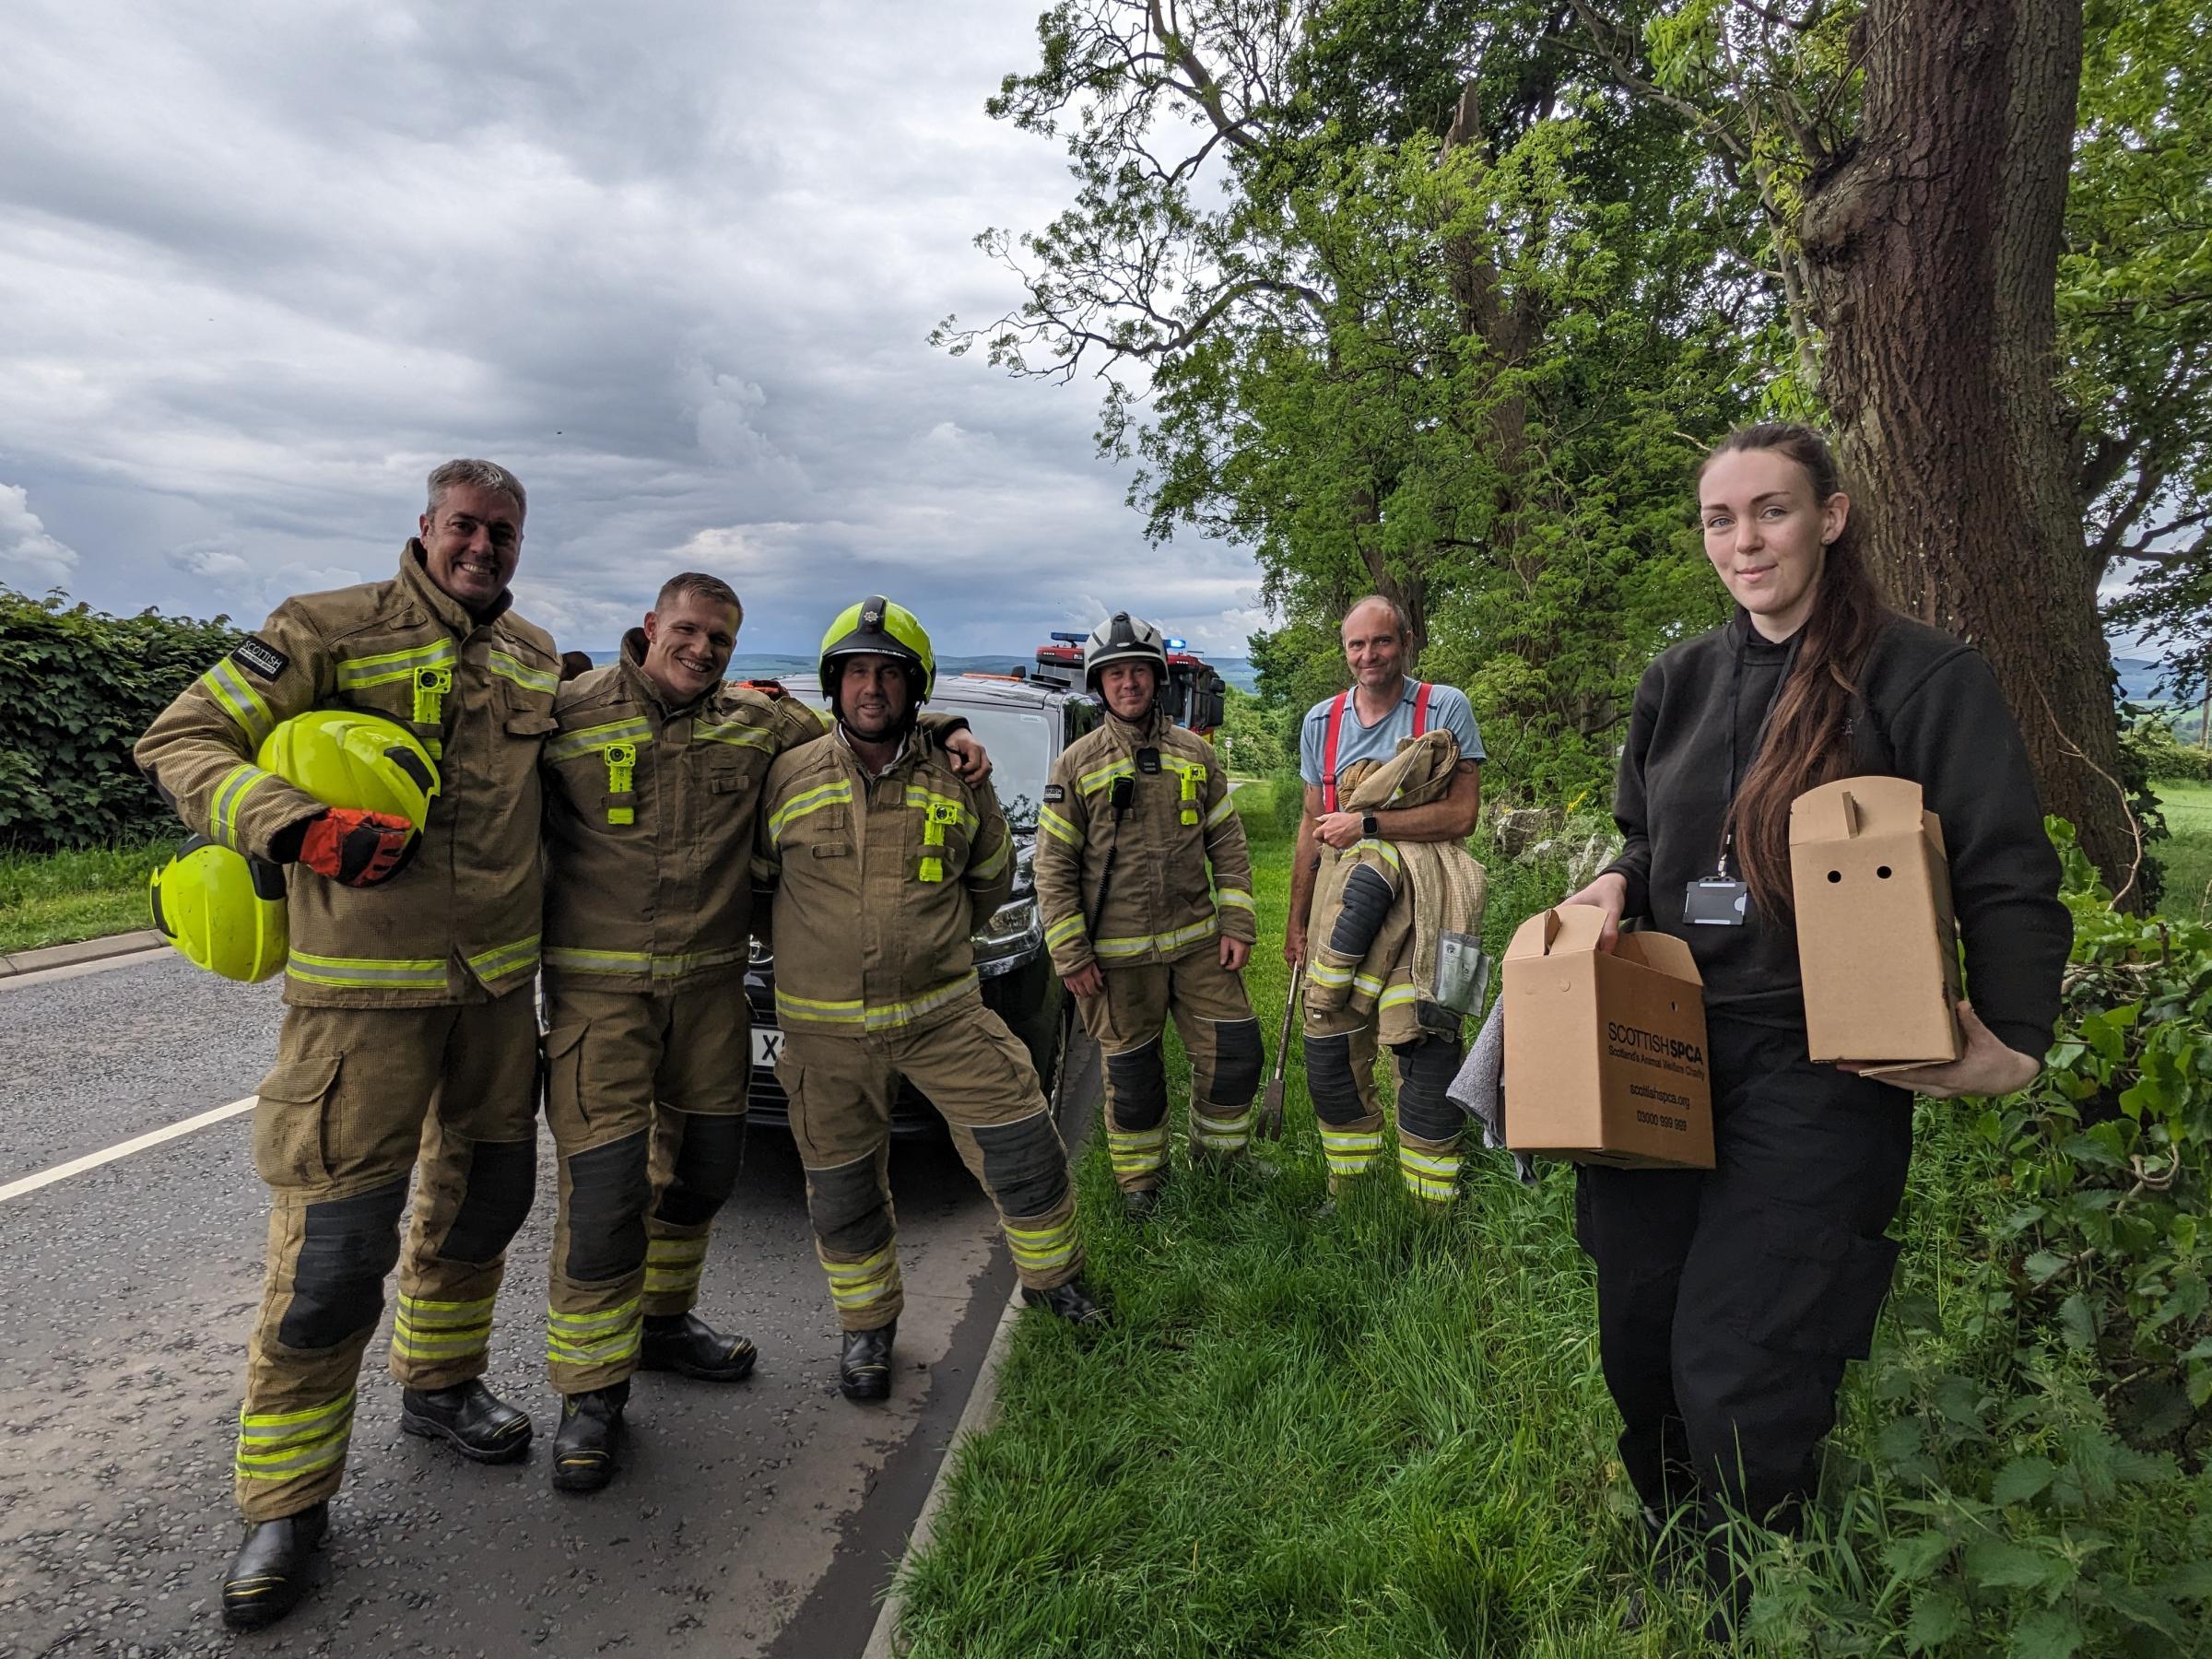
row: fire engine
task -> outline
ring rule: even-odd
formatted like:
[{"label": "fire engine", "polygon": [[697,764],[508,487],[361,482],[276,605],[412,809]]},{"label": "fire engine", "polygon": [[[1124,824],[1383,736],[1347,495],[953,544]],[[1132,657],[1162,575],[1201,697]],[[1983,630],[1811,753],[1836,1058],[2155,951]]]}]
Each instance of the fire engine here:
[{"label": "fire engine", "polygon": [[[1203,657],[1188,650],[1184,640],[1171,637],[1165,639],[1170,674],[1160,698],[1172,721],[1209,738],[1222,722],[1227,682]],[[1083,681],[1082,647],[1088,636],[1084,633],[1053,631],[1050,636],[1051,642],[1038,648],[1031,677],[1081,689]]]}]

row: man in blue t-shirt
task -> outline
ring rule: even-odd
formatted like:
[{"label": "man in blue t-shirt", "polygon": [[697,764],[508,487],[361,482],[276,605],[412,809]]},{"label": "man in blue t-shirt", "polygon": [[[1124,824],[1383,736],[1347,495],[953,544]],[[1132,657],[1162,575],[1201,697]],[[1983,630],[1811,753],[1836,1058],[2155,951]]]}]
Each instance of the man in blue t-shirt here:
[{"label": "man in blue t-shirt", "polygon": [[[1479,811],[1479,765],[1485,754],[1468,700],[1457,688],[1411,681],[1405,673],[1410,622],[1396,602],[1373,594],[1354,604],[1340,632],[1353,684],[1348,693],[1322,700],[1306,713],[1300,743],[1305,800],[1294,853],[1290,910],[1283,955],[1293,965],[1304,960],[1321,863],[1368,841],[1389,843],[1462,840],[1475,830]],[[1383,1146],[1382,1115],[1373,1077],[1378,1041],[1389,1043],[1397,1058],[1401,1173],[1415,1197],[1435,1202],[1455,1188],[1462,1115],[1443,1096],[1463,1053],[1459,1033],[1423,1031],[1412,1023],[1410,1007],[1379,1006],[1362,1015],[1344,1009],[1305,1014],[1303,1028],[1308,1080],[1330,1167],[1330,1188],[1371,1167]],[[1401,740],[1440,728],[1453,735],[1460,758],[1447,794],[1420,806],[1360,813],[1339,808],[1337,782],[1355,762],[1391,760]]]}]

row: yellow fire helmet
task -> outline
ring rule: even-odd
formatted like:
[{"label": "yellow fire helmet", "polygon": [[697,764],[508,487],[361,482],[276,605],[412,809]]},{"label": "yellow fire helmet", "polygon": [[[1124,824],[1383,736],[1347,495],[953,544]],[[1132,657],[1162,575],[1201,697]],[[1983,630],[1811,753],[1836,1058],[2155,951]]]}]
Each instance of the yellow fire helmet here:
[{"label": "yellow fire helmet", "polygon": [[285,878],[280,867],[250,859],[208,839],[196,837],[185,842],[176,856],[149,878],[151,920],[169,944],[194,964],[230,980],[251,983],[269,978],[285,968],[288,946]]},{"label": "yellow fire helmet", "polygon": [[430,802],[441,787],[437,768],[421,742],[399,724],[381,716],[345,708],[309,712],[279,724],[262,744],[257,764],[330,806],[374,811],[404,817],[419,830],[426,822]]},{"label": "yellow fire helmet", "polygon": [[822,640],[818,654],[819,680],[826,697],[835,686],[833,664],[841,657],[867,653],[887,655],[903,662],[914,688],[913,704],[926,701],[934,688],[935,670],[934,654],[929,636],[912,611],[879,595],[872,595],[842,610],[830,624]]}]

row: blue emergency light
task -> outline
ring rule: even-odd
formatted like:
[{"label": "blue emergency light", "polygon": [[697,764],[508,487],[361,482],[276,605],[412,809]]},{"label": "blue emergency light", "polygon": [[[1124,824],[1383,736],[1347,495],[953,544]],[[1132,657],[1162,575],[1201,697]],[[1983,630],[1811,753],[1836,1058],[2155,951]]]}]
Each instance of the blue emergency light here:
[{"label": "blue emergency light", "polygon": [[1164,641],[1165,648],[1171,651],[1179,651],[1184,649],[1186,642],[1183,639],[1171,637]]},{"label": "blue emergency light", "polygon": [[1053,631],[1048,636],[1054,641],[1079,645],[1086,642],[1088,636],[1082,633],[1075,632]]}]

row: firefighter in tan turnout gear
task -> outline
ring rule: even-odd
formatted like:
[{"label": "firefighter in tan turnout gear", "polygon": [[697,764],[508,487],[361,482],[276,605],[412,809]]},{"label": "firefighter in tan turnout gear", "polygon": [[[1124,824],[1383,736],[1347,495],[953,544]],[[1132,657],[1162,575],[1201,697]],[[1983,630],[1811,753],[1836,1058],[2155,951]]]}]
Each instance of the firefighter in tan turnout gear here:
[{"label": "firefighter in tan turnout gear", "polygon": [[1212,746],[1170,721],[1157,701],[1168,667],[1161,630],[1121,612],[1092,632],[1085,646],[1085,684],[1107,707],[1106,723],[1062,752],[1041,806],[1035,875],[1047,946],[1104,1060],[1106,1123],[1111,1159],[1126,1212],[1140,1219],[1153,1209],[1168,1167],[1167,1083],[1162,1053],[1162,1022],[1172,1016],[1193,1066],[1189,1139],[1194,1161],[1224,1166],[1246,1154],[1263,1059],[1261,1036],[1240,977],[1257,935],[1246,838]]},{"label": "firefighter in tan turnout gear", "polygon": [[[641,627],[625,637],[618,661],[562,684],[543,759],[547,798],[547,1114],[560,1156],[559,1206],[552,1253],[547,1348],[552,1379],[563,1400],[550,1480],[560,1490],[596,1491],[613,1477],[632,1372],[642,1366],[718,1382],[744,1380],[757,1357],[749,1340],[717,1331],[693,1313],[714,1218],[738,1180],[751,1056],[749,1020],[743,987],[752,916],[751,862],[758,810],[773,759],[824,734],[821,716],[778,691],[723,683],[744,613],[736,593],[712,575],[683,573],[665,583]],[[980,779],[989,767],[971,736],[939,719],[932,729]]]},{"label": "firefighter in tan turnout gear", "polygon": [[[485,1463],[524,1455],[532,1424],[480,1382],[506,1247],[529,1210],[535,1183],[537,1044],[533,987],[540,956],[539,749],[550,731],[559,660],[547,633],[513,615],[508,587],[519,558],[526,498],[512,475],[487,461],[453,461],[429,475],[428,506],[392,580],[295,598],[176,700],[141,739],[135,756],[195,832],[290,870],[285,1017],[275,1067],[261,1083],[253,1132],[254,1165],[272,1191],[266,1279],[251,1342],[236,1459],[237,1496],[248,1528],[223,1588],[223,1617],[235,1629],[261,1628],[294,1606],[347,1457],[359,1361],[382,1312],[383,1281],[397,1261],[401,1278],[390,1366],[404,1389],[402,1426]],[[423,822],[329,806],[254,764],[258,748],[278,724],[314,709],[356,709],[400,723],[435,761],[438,790]],[[423,1169],[403,1254],[397,1226],[418,1159]]]},{"label": "firefighter in tan turnout gear", "polygon": [[887,1168],[891,1107],[902,1074],[947,1117],[961,1157],[994,1198],[1028,1300],[1079,1324],[1105,1319],[1078,1279],[1082,1259],[1066,1157],[1026,1049],[982,1002],[971,935],[1012,890],[1014,843],[992,790],[964,783],[913,729],[914,712],[935,686],[929,637],[907,609],[874,595],[841,612],[823,637],[819,673],[836,722],[831,733],[774,762],[761,815],[761,860],[777,883],[772,913],[778,1021],[784,1033],[778,1075],[789,1097],[792,1132],[806,1170],[810,1219],[843,1332],[840,1389],[854,1401],[886,1398],[896,1322],[903,1304]]}]

